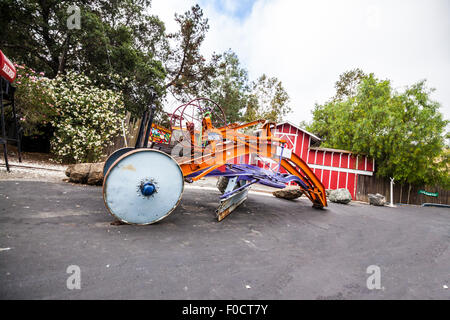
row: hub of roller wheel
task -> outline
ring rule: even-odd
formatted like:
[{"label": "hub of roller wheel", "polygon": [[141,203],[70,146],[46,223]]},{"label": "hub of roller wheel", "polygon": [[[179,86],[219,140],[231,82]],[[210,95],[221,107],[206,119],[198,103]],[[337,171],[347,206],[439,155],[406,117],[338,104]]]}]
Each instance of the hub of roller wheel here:
[{"label": "hub of roller wheel", "polygon": [[147,197],[153,195],[156,190],[156,186],[152,183],[148,182],[146,183],[141,185],[140,189],[142,194]]},{"label": "hub of roller wheel", "polygon": [[151,224],[161,220],[166,217],[176,208],[180,201],[184,188],[184,181],[182,172],[178,164],[173,158],[166,154],[157,150],[151,149],[137,149],[121,156],[110,167],[103,183],[103,196],[105,205],[108,211],[116,218],[125,223],[142,225]]}]

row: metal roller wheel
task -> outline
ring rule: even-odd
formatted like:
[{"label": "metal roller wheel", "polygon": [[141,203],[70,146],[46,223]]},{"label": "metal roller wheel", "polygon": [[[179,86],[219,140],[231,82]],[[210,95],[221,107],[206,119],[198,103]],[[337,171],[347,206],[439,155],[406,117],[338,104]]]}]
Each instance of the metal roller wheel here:
[{"label": "metal roller wheel", "polygon": [[123,155],[118,159],[114,163],[109,169],[104,179],[103,188],[103,195],[105,206],[112,215],[124,223],[142,225],[152,224],[166,217],[176,208],[180,201],[184,188],[184,181],[181,169],[175,160],[165,153],[152,149],[138,149]]}]

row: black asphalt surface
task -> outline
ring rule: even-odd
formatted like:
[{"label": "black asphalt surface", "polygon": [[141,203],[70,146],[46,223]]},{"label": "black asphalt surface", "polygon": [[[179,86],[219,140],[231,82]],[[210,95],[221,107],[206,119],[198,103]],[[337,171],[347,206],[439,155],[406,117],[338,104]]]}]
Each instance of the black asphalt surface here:
[{"label": "black asphalt surface", "polygon": [[[450,291],[443,286],[450,286],[450,210],[445,208],[405,206],[395,208],[375,207],[359,203],[348,205],[330,204],[327,210],[313,210],[308,200],[287,201],[269,196],[251,194],[246,202],[222,222],[216,222],[214,211],[217,206],[219,193],[211,190],[186,189],[181,204],[170,216],[158,223],[150,226],[110,225],[112,218],[104,207],[100,188],[59,183],[12,181],[0,181],[0,299],[450,299]],[[66,286],[67,275],[66,270],[69,265],[78,265],[81,271],[81,290],[69,290]],[[381,271],[381,289],[368,290],[365,282],[370,275],[366,271],[369,265],[378,265]]]}]

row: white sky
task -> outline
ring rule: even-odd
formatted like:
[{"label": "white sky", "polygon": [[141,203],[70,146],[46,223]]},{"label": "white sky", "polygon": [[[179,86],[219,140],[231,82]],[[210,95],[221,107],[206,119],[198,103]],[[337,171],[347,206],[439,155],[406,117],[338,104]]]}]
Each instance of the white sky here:
[{"label": "white sky", "polygon": [[[309,0],[305,1],[285,0],[210,0],[153,0],[150,12],[159,16],[169,31],[175,31],[174,12],[183,13],[198,2],[209,19],[210,28],[202,50],[208,58],[213,51],[220,53],[230,48],[238,54],[242,64],[249,72],[250,79],[254,80],[263,73],[280,79],[291,98],[292,113],[285,119],[297,123],[302,120],[312,120],[311,111],[316,103],[323,103],[335,93],[334,84],[342,72],[358,67],[367,73],[373,72],[378,78],[391,80],[394,87],[399,89],[425,78],[429,86],[437,89],[432,98],[440,102],[446,119],[450,119],[450,90],[449,86],[450,64],[450,0],[389,0]],[[174,108],[175,104],[167,107],[168,111]]]}]

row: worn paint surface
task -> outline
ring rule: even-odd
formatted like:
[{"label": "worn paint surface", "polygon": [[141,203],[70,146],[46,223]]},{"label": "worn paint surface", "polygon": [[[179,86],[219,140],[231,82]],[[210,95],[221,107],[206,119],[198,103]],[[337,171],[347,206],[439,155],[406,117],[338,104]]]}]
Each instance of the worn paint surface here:
[{"label": "worn paint surface", "polygon": [[[220,204],[217,210],[216,209],[216,214],[218,221],[221,221],[246,200],[250,184],[243,180],[239,180],[240,177],[235,176],[229,179],[223,195],[221,198]],[[243,190],[239,191],[241,188],[245,188]],[[235,192],[232,191],[235,190]]]},{"label": "worn paint surface", "polygon": [[248,195],[248,188],[246,188],[242,190],[226,199],[221,200],[220,204],[217,210],[216,209],[216,214],[218,221],[221,221],[233,211],[247,199]]},{"label": "worn paint surface", "polygon": [[[151,149],[138,149],[122,156],[112,165],[104,181],[103,190],[104,201],[107,208],[112,215],[123,222],[133,224],[150,224],[159,221],[171,213],[176,207],[181,199],[182,194],[184,187],[184,182],[181,170],[177,163],[168,155],[162,152]],[[149,196],[144,196],[141,190],[141,185],[150,182],[155,185],[156,191]]]},{"label": "worn paint surface", "polygon": [[122,167],[121,169],[123,170],[127,170],[134,171],[135,173],[136,169],[132,164],[128,164],[128,165]]}]

